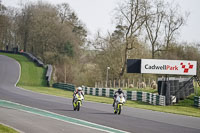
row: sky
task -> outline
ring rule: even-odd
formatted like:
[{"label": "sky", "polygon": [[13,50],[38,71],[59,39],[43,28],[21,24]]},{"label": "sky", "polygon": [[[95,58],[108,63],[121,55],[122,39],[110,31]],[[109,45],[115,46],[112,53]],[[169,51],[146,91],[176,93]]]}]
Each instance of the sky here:
[{"label": "sky", "polygon": [[[117,5],[117,1],[120,1],[118,0],[43,0],[41,1],[46,1],[52,4],[57,4],[65,2],[67,2],[70,6],[76,13],[80,19],[86,26],[89,32],[89,35],[92,36],[98,31],[99,31],[105,35],[108,31],[112,31],[114,28],[114,20],[113,13],[114,9]],[[199,6],[200,4],[200,0],[173,0],[178,3],[179,3],[180,6],[182,11],[189,11],[190,15],[187,21],[187,25],[183,26],[181,30],[180,35],[178,38],[179,42],[185,42],[183,41],[191,42],[200,43],[200,10]],[[31,2],[35,2],[39,0],[1,0],[4,5],[9,6],[13,6],[17,7],[20,3]],[[167,0],[170,1],[174,1],[172,0]]]}]

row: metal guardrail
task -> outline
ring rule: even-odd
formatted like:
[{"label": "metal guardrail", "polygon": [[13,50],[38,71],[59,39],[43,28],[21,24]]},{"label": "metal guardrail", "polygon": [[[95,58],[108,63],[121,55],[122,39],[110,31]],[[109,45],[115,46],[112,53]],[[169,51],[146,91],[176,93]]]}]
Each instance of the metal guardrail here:
[{"label": "metal guardrail", "polygon": [[48,63],[47,68],[46,76],[47,84],[49,87],[50,85],[51,77],[53,69],[51,64],[50,66]]},{"label": "metal guardrail", "polygon": [[194,99],[194,106],[199,107],[200,109],[200,96],[195,96]]},{"label": "metal guardrail", "polygon": [[32,53],[23,52],[9,51],[0,50],[0,52],[6,53],[17,54],[23,55],[27,57],[32,61],[36,63],[39,67],[44,67],[44,63],[40,60],[31,54]]},{"label": "metal guardrail", "polygon": [[52,86],[55,88],[57,88],[70,91],[74,91],[75,90],[75,86],[71,84],[59,83],[54,83]]},{"label": "metal guardrail", "polygon": [[[166,105],[165,100],[165,96],[163,96],[151,93],[135,91],[124,91],[124,92],[126,96],[127,100],[139,101],[146,102],[150,104],[157,105],[165,106]],[[97,88],[87,87],[83,87],[83,89],[84,93],[88,95],[100,96],[107,97],[111,97],[111,99],[114,95],[115,90],[114,89],[106,88]],[[71,84],[58,83],[54,83],[53,86],[55,88],[63,89],[64,90],[73,91],[75,90],[75,86]]]},{"label": "metal guardrail", "polygon": [[44,63],[40,60],[30,53],[24,52],[20,52],[19,54],[23,55],[29,58],[29,59],[37,64],[37,66],[42,67],[44,67]]},{"label": "metal guardrail", "polygon": [[[165,96],[163,96],[151,93],[135,91],[124,91],[124,92],[126,96],[127,100],[139,101],[146,102],[150,104],[157,105],[165,106],[166,105],[165,100]],[[115,90],[107,88],[96,88],[84,87],[83,89],[85,94],[99,96],[109,97],[113,97]]]}]

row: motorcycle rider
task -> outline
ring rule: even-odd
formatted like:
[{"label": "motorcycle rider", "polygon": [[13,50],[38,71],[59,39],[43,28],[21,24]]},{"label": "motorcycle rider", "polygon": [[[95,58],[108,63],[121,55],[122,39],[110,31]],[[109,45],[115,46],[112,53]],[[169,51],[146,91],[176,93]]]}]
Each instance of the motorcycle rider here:
[{"label": "motorcycle rider", "polygon": [[84,94],[82,90],[82,87],[79,87],[74,91],[73,96],[73,101],[71,102],[74,102],[76,94],[78,94],[79,91],[84,98]]},{"label": "motorcycle rider", "polygon": [[125,95],[123,91],[122,92],[122,88],[119,88],[115,93],[113,99],[114,99],[113,106],[114,108],[116,100],[116,99],[118,95],[122,94],[125,99]]}]

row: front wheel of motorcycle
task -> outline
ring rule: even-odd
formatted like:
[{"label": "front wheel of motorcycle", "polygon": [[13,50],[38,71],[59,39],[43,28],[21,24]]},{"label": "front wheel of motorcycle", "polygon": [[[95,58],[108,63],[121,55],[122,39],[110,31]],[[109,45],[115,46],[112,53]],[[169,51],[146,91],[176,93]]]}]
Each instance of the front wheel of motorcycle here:
[{"label": "front wheel of motorcycle", "polygon": [[119,105],[118,114],[119,116],[121,113],[121,105]]},{"label": "front wheel of motorcycle", "polygon": [[80,109],[80,102],[78,102],[77,109],[78,112]]},{"label": "front wheel of motorcycle", "polygon": [[73,102],[73,110],[76,111],[76,108]]}]

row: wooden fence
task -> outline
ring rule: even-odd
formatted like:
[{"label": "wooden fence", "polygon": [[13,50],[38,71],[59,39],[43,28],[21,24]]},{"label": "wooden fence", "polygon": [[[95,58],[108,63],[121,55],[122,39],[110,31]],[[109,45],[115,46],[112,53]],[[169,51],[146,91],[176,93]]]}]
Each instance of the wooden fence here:
[{"label": "wooden fence", "polygon": [[[156,89],[157,88],[157,83],[156,79],[152,79],[150,78],[148,79],[142,79],[144,80],[138,79],[139,80],[133,79],[125,79],[119,80],[121,79],[116,80],[112,80],[104,81],[95,82],[95,87],[98,88],[152,88]],[[156,87],[152,86],[155,85]]]}]

